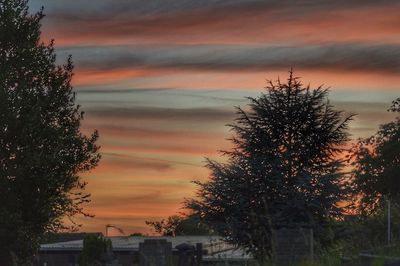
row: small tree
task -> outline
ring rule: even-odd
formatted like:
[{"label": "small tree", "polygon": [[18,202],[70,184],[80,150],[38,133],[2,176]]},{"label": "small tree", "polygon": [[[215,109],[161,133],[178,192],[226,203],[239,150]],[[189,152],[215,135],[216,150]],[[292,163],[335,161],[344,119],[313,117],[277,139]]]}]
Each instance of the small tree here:
[{"label": "small tree", "polygon": [[199,215],[192,215],[184,216],[174,215],[160,221],[146,221],[146,224],[150,226],[157,233],[163,236],[168,236],[189,235],[210,235],[214,232],[209,226],[201,222]]},{"label": "small tree", "polygon": [[[361,210],[367,214],[376,212],[383,199],[389,199],[400,204],[400,115],[394,121],[381,125],[377,133],[370,137],[365,139],[361,139],[353,149],[353,164],[354,168],[353,175],[357,192],[361,196],[360,205]],[[396,99],[389,110],[390,112],[400,112],[400,99]]]},{"label": "small tree", "polygon": [[165,220],[165,219],[160,220],[162,221],[146,221],[145,223],[149,226],[153,228],[155,232],[163,236],[175,236],[177,226],[181,223],[183,219],[182,217],[177,215],[174,215],[169,217]]},{"label": "small tree", "polygon": [[234,146],[232,150],[222,152],[228,159],[226,163],[220,163],[208,159],[207,167],[211,170],[210,180],[204,183],[196,182],[199,186],[196,199],[188,200],[185,204],[212,226],[230,242],[243,247],[261,261],[271,255],[271,232],[274,228],[305,226],[314,228],[317,237],[330,218],[341,216],[341,209],[337,206],[338,202],[347,198],[347,193],[341,171],[344,161],[337,156],[343,151],[342,147],[348,139],[348,123],[353,115],[344,115],[343,112],[334,110],[327,99],[328,90],[319,87],[315,89],[305,86],[290,72],[287,83],[269,82],[266,88],[266,93],[257,98],[248,98],[251,102],[247,111],[237,107],[237,117],[234,124],[230,126],[235,134],[231,140]]},{"label": "small tree", "polygon": [[110,239],[105,239],[104,237],[95,235],[86,235],[83,241],[83,247],[82,252],[79,258],[79,266],[91,266],[104,265],[110,261],[112,250],[112,243]]},{"label": "small tree", "polygon": [[89,170],[96,166],[99,160],[98,148],[95,143],[98,137],[97,131],[87,137],[80,132],[80,124],[83,114],[75,103],[75,96],[72,90],[71,82],[73,66],[70,59],[62,66],[57,65],[53,44],[46,45],[40,41],[40,23],[44,13],[28,14],[27,0],[0,0],[0,176],[0,265],[12,265],[11,256],[17,257],[19,264],[25,264],[30,260],[37,250],[41,236],[46,232],[63,228],[62,217],[83,213],[82,204],[89,201],[89,195],[83,192],[85,184],[79,177],[79,173]]}]

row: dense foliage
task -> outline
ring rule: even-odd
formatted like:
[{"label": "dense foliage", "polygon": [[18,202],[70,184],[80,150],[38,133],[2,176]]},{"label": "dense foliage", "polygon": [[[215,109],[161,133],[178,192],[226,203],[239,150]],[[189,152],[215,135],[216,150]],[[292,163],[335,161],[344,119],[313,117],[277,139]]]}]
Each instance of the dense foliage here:
[{"label": "dense foliage", "polygon": [[314,228],[317,235],[331,218],[341,216],[341,210],[336,204],[340,201],[347,199],[347,191],[341,170],[343,166],[343,160],[338,157],[348,139],[348,123],[352,117],[334,109],[327,99],[328,90],[319,87],[315,89],[305,86],[291,72],[287,82],[269,82],[264,93],[258,98],[249,98],[250,102],[248,109],[237,108],[237,118],[231,128],[235,134],[231,141],[234,145],[232,150],[223,152],[228,159],[225,164],[209,160],[207,166],[211,171],[210,181],[204,183],[198,182],[199,188],[196,199],[187,201],[186,205],[210,224],[229,241],[244,248],[261,260],[271,255],[271,230],[281,227],[305,226]]},{"label": "dense foliage", "polygon": [[101,236],[95,235],[86,235],[83,241],[83,248],[79,258],[79,266],[88,266],[105,265],[112,260],[112,243],[110,239],[107,239]]},{"label": "dense foliage", "polygon": [[207,225],[201,222],[200,218],[196,215],[171,215],[167,219],[163,219],[159,221],[146,221],[146,224],[150,226],[157,234],[164,236],[168,236],[197,235],[209,235],[213,234],[213,230]]},{"label": "dense foliage", "polygon": [[[400,204],[400,115],[394,121],[381,125],[377,133],[369,138],[360,140],[353,150],[354,161],[353,162],[354,169],[353,176],[356,188],[356,192],[361,196],[360,206],[363,211],[368,213],[377,211],[377,208],[382,204],[382,200],[387,199],[392,200],[394,204]],[[400,112],[400,99],[396,99],[388,111],[396,112]]]},{"label": "dense foliage", "polygon": [[98,137],[97,131],[87,137],[80,132],[80,124],[83,114],[75,104],[75,96],[72,90],[71,83],[73,66],[70,59],[62,66],[57,65],[53,44],[46,45],[40,41],[40,23],[44,13],[28,14],[27,0],[0,0],[0,176],[0,265],[10,265],[11,257],[17,258],[19,264],[25,264],[36,251],[41,236],[46,232],[62,229],[62,217],[83,213],[82,204],[88,201],[89,196],[82,191],[85,186],[78,174],[91,169],[99,162],[98,148],[95,143]]}]

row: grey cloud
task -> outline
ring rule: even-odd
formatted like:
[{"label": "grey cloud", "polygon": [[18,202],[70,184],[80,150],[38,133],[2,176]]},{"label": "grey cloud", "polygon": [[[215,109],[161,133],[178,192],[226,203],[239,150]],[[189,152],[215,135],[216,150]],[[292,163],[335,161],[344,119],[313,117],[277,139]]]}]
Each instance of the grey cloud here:
[{"label": "grey cloud", "polygon": [[[103,12],[103,15],[107,15],[123,14],[127,12],[136,15],[153,15],[164,14],[169,12],[184,11],[196,9],[213,8],[244,4],[252,4],[263,1],[257,0],[204,0],[200,1],[192,0],[153,0],[149,1],[137,0],[96,0],[95,4],[90,1],[78,1],[56,0],[52,0],[51,2],[44,0],[31,0],[32,7],[36,9],[42,6],[47,6],[50,13],[59,13],[83,14],[88,15]],[[275,1],[267,1],[270,2],[277,2]]]},{"label": "grey cloud", "polygon": [[155,93],[165,91],[169,91],[173,89],[167,88],[144,88],[124,89],[98,89],[98,87],[92,87],[90,88],[79,89],[78,88],[77,93],[82,94],[115,94],[115,93],[119,94],[128,93],[126,94],[133,93]]},{"label": "grey cloud", "polygon": [[362,6],[359,1],[337,0],[320,1],[314,0],[303,1],[253,0],[204,0],[200,1],[190,0],[185,1],[179,0],[153,0],[149,1],[137,0],[117,0],[77,1],[57,0],[53,1],[39,0],[32,0],[31,4],[36,11],[40,5],[45,5],[47,17],[44,21],[45,32],[50,29],[51,34],[59,33],[58,37],[65,35],[69,37],[80,37],[85,39],[85,43],[93,43],[93,38],[99,38],[103,40],[109,40],[114,38],[141,37],[169,37],[172,33],[177,38],[183,31],[193,37],[201,32],[205,35],[235,33],[235,29],[222,25],[227,22],[240,21],[244,22],[258,16],[258,21],[251,27],[267,27],[271,24],[276,27],[280,22],[287,23],[305,22],[312,26],[314,21],[321,22],[320,12],[328,12],[329,19],[336,19],[340,23],[340,18],[334,16],[331,12],[337,10],[363,10],[370,8],[390,7],[394,9],[400,7],[398,1],[392,0],[375,1],[371,0],[362,1]]},{"label": "grey cloud", "polygon": [[[79,89],[76,91],[78,95],[88,94],[89,95],[93,94],[100,95],[102,94],[105,95],[117,94],[123,97],[122,95],[137,94],[148,94],[162,96],[174,96],[178,97],[183,100],[192,98],[193,99],[209,100],[217,102],[226,102],[236,104],[246,103],[246,99],[242,96],[234,98],[233,96],[218,96],[218,94],[209,94],[210,90],[196,91],[190,91],[190,89],[157,88],[145,88],[123,89],[98,89],[93,87],[91,88],[87,88]],[[98,103],[108,103],[104,101],[94,100],[90,100],[90,101],[86,99],[85,102]],[[133,104],[135,101],[118,101],[118,103],[128,103]],[[140,103],[140,99],[139,97],[137,103]]]},{"label": "grey cloud", "polygon": [[306,46],[295,46],[291,47],[281,46],[229,45],[211,45],[156,47],[128,46],[100,47],[80,47],[59,49],[61,54],[72,54],[78,67],[104,70],[111,69],[139,67],[158,68],[174,68],[192,70],[217,70],[221,71],[232,70],[249,70],[286,69],[293,67],[299,69],[331,69],[339,71],[355,70],[360,71],[371,71],[395,73],[400,73],[400,45],[371,45],[346,43],[348,44],[333,44]]},{"label": "grey cloud", "polygon": [[298,14],[306,12],[315,12],[319,10],[346,9],[356,7],[371,7],[395,4],[399,2],[395,0],[384,0],[380,1],[366,0],[361,3],[357,1],[339,0],[330,0],[324,1],[310,0],[302,1],[292,0],[288,1],[270,0],[204,0],[200,1],[196,0],[153,0],[149,1],[137,0],[111,0],[81,1],[55,0],[50,1],[44,0],[31,0],[30,4],[35,11],[41,6],[45,6],[48,11],[49,15],[56,19],[69,18],[73,17],[83,19],[81,20],[100,18],[115,18],[123,16],[138,16],[149,17],[170,15],[177,12],[189,12],[193,10],[207,10],[220,9],[223,13],[231,11],[234,9],[238,10],[251,9],[258,10],[262,9],[267,10],[291,10],[290,14]]},{"label": "grey cloud", "polygon": [[146,119],[180,121],[230,121],[234,116],[233,109],[232,111],[215,108],[197,108],[187,109],[183,108],[179,109],[169,108],[141,107],[122,108],[116,107],[96,107],[94,108],[86,108],[87,115],[105,118],[118,118],[141,119]]}]

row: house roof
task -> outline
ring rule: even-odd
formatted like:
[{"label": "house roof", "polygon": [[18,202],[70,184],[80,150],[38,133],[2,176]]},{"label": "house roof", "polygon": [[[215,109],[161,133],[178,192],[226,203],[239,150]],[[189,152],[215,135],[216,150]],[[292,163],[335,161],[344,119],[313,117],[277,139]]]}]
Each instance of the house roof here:
[{"label": "house roof", "polygon": [[104,235],[100,232],[90,232],[92,233],[82,232],[71,233],[67,232],[69,233],[50,233],[46,235],[45,236],[41,244],[45,244],[56,243],[74,241],[78,240],[82,240],[86,237],[84,236],[93,235],[98,236],[102,236]]},{"label": "house roof", "polygon": [[[164,239],[172,243],[172,247],[174,248],[178,245],[185,243],[191,245],[195,245],[198,243],[203,243],[203,249],[207,250],[207,254],[203,258],[211,260],[220,258],[241,259],[248,259],[251,257],[245,254],[244,250],[237,248],[230,244],[224,241],[222,237],[216,236],[174,236],[176,237],[168,236],[163,237],[147,236],[130,236],[128,237],[108,237],[112,242],[113,251],[139,251],[139,243],[143,243],[145,239]],[[83,247],[83,240],[76,240],[74,241],[60,242],[54,243],[42,244],[40,247],[40,251],[44,252],[59,251],[80,251]]]}]

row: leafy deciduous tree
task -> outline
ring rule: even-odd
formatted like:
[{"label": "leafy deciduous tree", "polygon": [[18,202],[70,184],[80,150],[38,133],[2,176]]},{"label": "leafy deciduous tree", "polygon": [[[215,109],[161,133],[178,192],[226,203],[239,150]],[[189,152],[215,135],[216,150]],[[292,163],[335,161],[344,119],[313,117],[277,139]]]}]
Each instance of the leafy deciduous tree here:
[{"label": "leafy deciduous tree", "polygon": [[95,143],[98,137],[97,131],[87,137],[80,132],[80,124],[83,114],[75,103],[75,96],[70,85],[73,67],[70,59],[63,65],[57,65],[52,41],[48,46],[40,41],[40,22],[43,17],[42,11],[35,14],[28,14],[27,0],[0,0],[0,176],[0,265],[11,265],[11,254],[17,258],[19,264],[27,263],[36,251],[40,238],[45,232],[58,230],[63,227],[62,217],[83,213],[82,204],[89,201],[89,195],[82,191],[86,184],[79,178],[79,173],[92,169],[99,161],[98,147]]},{"label": "leafy deciduous tree", "polygon": [[86,235],[83,241],[83,247],[82,252],[79,258],[79,266],[91,266],[104,265],[110,262],[112,254],[111,255],[112,249],[112,243],[110,239],[105,239],[104,237],[95,235]]},{"label": "leafy deciduous tree", "polygon": [[[354,168],[353,175],[357,192],[361,195],[360,205],[361,209],[367,213],[374,213],[385,197],[395,202],[400,203],[400,115],[393,121],[382,125],[376,134],[368,138],[360,140],[355,146],[353,150],[353,164]],[[400,112],[400,99],[396,99],[389,110],[390,112]]]},{"label": "leafy deciduous tree", "polygon": [[164,236],[175,236],[176,234],[176,230],[179,224],[183,221],[183,217],[176,215],[174,215],[169,217],[165,220],[163,219],[160,221],[146,221],[145,223],[153,228],[155,231],[157,233]]},{"label": "leafy deciduous tree", "polygon": [[184,216],[174,215],[160,221],[146,221],[146,224],[153,228],[155,232],[161,235],[166,236],[191,235],[210,235],[214,232],[209,226],[201,222],[200,219],[197,215],[192,215]]}]

